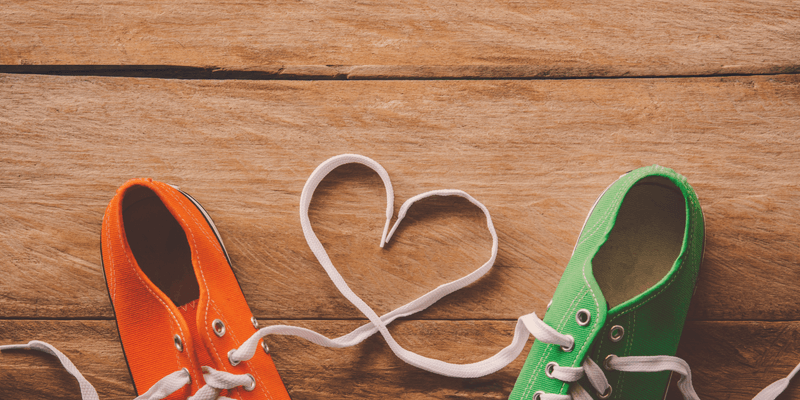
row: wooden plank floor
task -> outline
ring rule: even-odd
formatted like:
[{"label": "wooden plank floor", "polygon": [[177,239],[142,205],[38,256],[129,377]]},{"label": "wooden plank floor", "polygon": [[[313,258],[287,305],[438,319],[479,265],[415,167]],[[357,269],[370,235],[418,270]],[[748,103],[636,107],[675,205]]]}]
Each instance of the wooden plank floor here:
[{"label": "wooden plank floor", "polygon": [[[604,3],[600,2],[482,2],[412,1],[403,3],[326,1],[257,3],[241,2],[32,2],[12,0],[0,7],[0,295],[0,345],[42,339],[64,351],[106,400],[134,398],[100,267],[99,236],[102,213],[117,187],[128,179],[143,176],[179,185],[202,203],[218,225],[249,304],[262,326],[283,323],[308,327],[329,335],[345,334],[366,320],[336,291],[304,241],[298,218],[299,195],[306,178],[319,163],[338,153],[362,153],[381,163],[393,178],[396,205],[422,191],[444,188],[464,189],[489,208],[501,241],[496,266],[483,279],[419,314],[391,324],[399,343],[422,354],[454,362],[471,362],[490,356],[509,343],[516,318],[532,311],[543,315],[594,198],[622,172],[655,163],[684,173],[697,191],[707,220],[707,252],[678,354],[692,365],[695,386],[702,399],[750,399],[766,385],[788,374],[800,360],[800,181],[800,5],[774,1]],[[388,248],[378,248],[386,201],[379,177],[364,167],[347,166],[336,170],[320,186],[309,213],[315,230],[350,286],[380,313],[386,312],[481,265],[489,256],[491,242],[481,211],[462,199],[435,199],[416,205]],[[443,378],[403,364],[379,337],[351,349],[326,350],[294,338],[269,338],[275,361],[294,399],[507,399],[527,351],[500,372],[475,380]],[[25,352],[0,353],[0,399],[80,399],[77,385],[52,357]],[[781,399],[800,399],[800,381],[792,383]]]}]

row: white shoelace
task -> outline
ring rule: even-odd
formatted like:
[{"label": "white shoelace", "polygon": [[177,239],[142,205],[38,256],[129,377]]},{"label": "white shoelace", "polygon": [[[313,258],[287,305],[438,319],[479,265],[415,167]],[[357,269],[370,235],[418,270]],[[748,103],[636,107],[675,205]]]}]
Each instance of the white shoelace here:
[{"label": "white shoelace", "polygon": [[[186,400],[233,400],[218,394],[224,389],[230,389],[240,386],[252,385],[252,381],[247,375],[236,375],[203,366],[203,372],[206,385]],[[0,347],[0,351],[13,350],[34,350],[44,352],[57,357],[66,371],[75,377],[79,384],[83,400],[99,400],[96,390],[85,378],[76,367],[64,354],[48,343],[34,340],[26,344],[4,345]],[[190,375],[186,369],[181,369],[166,376],[153,385],[148,391],[139,396],[134,400],[161,400],[190,383]]]},{"label": "white shoelace", "polygon": [[[700,400],[692,385],[690,366],[683,359],[672,356],[637,356],[619,357],[615,355],[609,355],[604,362],[604,367],[608,370],[613,370],[627,372],[652,372],[671,371],[679,374],[680,378],[677,385],[685,400]],[[585,375],[592,386],[599,394],[609,395],[612,389],[608,382],[602,370],[591,358],[586,357],[581,366],[576,368],[559,366],[553,361],[546,366],[546,373],[549,377],[565,382],[573,382],[567,395],[549,394],[537,391],[534,395],[533,400],[592,400],[591,396],[579,384],[575,383]],[[544,343],[572,347],[573,341],[572,337],[558,332],[533,314],[529,314],[521,318],[535,338]],[[773,400],[785,390],[793,377],[800,371],[800,363],[786,377],[779,380],[766,387],[755,396],[752,400]]]},{"label": "white shoelace", "polygon": [[[517,322],[512,343],[488,359],[468,364],[454,364],[422,356],[405,349],[396,342],[386,326],[397,318],[411,315],[427,308],[443,297],[476,281],[492,268],[497,255],[498,239],[488,209],[467,193],[459,190],[434,190],[412,197],[401,206],[395,225],[390,228],[393,211],[393,190],[388,174],[383,167],[372,159],[358,155],[346,154],[334,157],[319,165],[308,179],[302,191],[300,203],[300,216],[303,232],[311,249],[339,291],[367,317],[370,322],[345,335],[332,339],[306,328],[281,325],[269,326],[259,330],[229,355],[229,361],[235,364],[246,361],[253,357],[258,347],[258,341],[271,334],[296,336],[325,347],[340,348],[354,346],[379,331],[393,352],[402,360],[416,367],[445,376],[464,378],[481,377],[495,372],[512,362],[522,351],[530,334],[543,343],[569,347],[573,345],[574,339],[557,331],[545,323],[533,313],[520,317]],[[380,316],[351,290],[331,261],[327,253],[311,227],[308,212],[312,197],[319,183],[336,167],[351,163],[363,164],[378,173],[386,188],[387,201],[386,222],[380,243],[381,248],[389,241],[409,209],[415,202],[433,196],[457,196],[465,198],[484,212],[492,239],[491,256],[483,265],[468,275],[440,286],[420,297],[384,315]],[[584,375],[599,394],[612,390],[600,366],[587,357],[580,367],[564,367],[549,363],[545,371],[551,378],[573,383],[567,396],[540,392],[534,393],[534,400],[592,400],[591,396],[577,383]],[[617,357],[612,355],[606,359],[605,368],[614,370],[632,372],[672,371],[681,375],[678,385],[686,400],[699,400],[693,388],[688,364],[680,358],[668,356],[645,356]],[[187,400],[204,400],[227,399],[219,396],[221,390],[251,385],[253,380],[248,376],[228,373],[203,366],[205,386]],[[84,400],[98,400],[97,393],[69,359],[51,345],[37,340],[24,345],[12,345],[0,346],[0,350],[28,349],[41,351],[57,356],[66,370],[78,380]],[[134,400],[161,400],[190,383],[189,372],[183,369],[166,376]],[[800,369],[799,364],[787,377],[775,382],[760,392],[753,400],[773,400],[786,389],[790,381]]]},{"label": "white shoelace", "polygon": [[[260,339],[271,334],[298,336],[321,346],[339,348],[354,346],[377,332],[381,333],[393,352],[402,360],[419,368],[447,376],[466,378],[483,376],[499,370],[515,359],[524,347],[528,334],[523,325],[518,322],[512,344],[488,359],[470,364],[453,364],[422,356],[405,349],[394,340],[386,325],[398,318],[414,314],[427,308],[443,297],[476,281],[490,270],[497,256],[498,240],[489,211],[484,205],[465,192],[451,189],[429,191],[410,198],[400,208],[397,219],[392,227],[394,194],[389,175],[383,167],[372,159],[359,155],[346,154],[334,157],[320,164],[308,179],[301,194],[300,205],[300,216],[303,232],[312,251],[339,291],[367,317],[370,322],[343,336],[332,339],[313,331],[303,328],[281,325],[262,328],[229,356],[233,362],[246,361],[254,355]],[[387,199],[386,222],[379,245],[383,247],[391,238],[411,206],[418,201],[433,196],[458,196],[466,199],[482,210],[486,217],[487,227],[492,237],[491,256],[483,265],[471,273],[457,280],[441,285],[422,296],[384,315],[380,316],[356,294],[351,290],[334,265],[313,230],[308,215],[308,210],[314,193],[320,182],[332,171],[339,166],[352,163],[363,164],[378,173],[385,186]]]}]

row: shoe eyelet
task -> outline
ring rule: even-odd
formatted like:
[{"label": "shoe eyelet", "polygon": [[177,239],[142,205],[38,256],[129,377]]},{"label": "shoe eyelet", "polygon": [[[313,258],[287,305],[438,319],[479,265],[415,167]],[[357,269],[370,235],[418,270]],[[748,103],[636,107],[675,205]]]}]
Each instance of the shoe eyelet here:
[{"label": "shoe eyelet", "polygon": [[572,352],[574,349],[574,337],[571,335],[567,335],[571,340],[571,344],[568,346],[561,346],[562,351],[567,352]]},{"label": "shoe eyelet", "polygon": [[175,347],[179,352],[183,352],[184,348],[182,341],[179,335],[175,334],[174,337],[174,343]]},{"label": "shoe eyelet", "polygon": [[603,365],[604,369],[609,370],[609,371],[612,370],[609,364],[610,360],[614,359],[612,358],[617,356],[613,355],[615,354],[610,354],[608,355],[607,355],[603,362]]},{"label": "shoe eyelet", "polygon": [[606,390],[606,391],[602,393],[598,392],[597,393],[598,398],[602,399],[606,399],[609,398],[612,392],[612,387],[609,385]]},{"label": "shoe eyelet", "polygon": [[186,372],[187,377],[189,378],[189,382],[187,383],[191,384],[192,378],[191,380],[191,375],[188,369],[184,367],[184,368],[181,369]]},{"label": "shoe eyelet", "polygon": [[618,342],[623,338],[624,334],[624,329],[622,326],[618,325],[614,325],[610,330],[609,334],[611,342]]},{"label": "shoe eyelet", "polygon": [[215,333],[218,337],[223,337],[226,331],[226,328],[224,323],[219,319],[215,319],[212,323],[212,327]]},{"label": "shoe eyelet", "polygon": [[552,379],[554,378],[553,375],[554,369],[559,364],[555,362],[550,362],[546,365],[545,369],[545,373],[547,377]]},{"label": "shoe eyelet", "polygon": [[236,350],[237,349],[232,349],[227,353],[228,359],[229,361],[232,366],[236,366],[240,364],[241,361],[235,361],[232,359],[232,355]]},{"label": "shoe eyelet", "polygon": [[538,391],[536,392],[535,392],[532,398],[532,400],[540,400],[542,396],[542,395],[546,394],[542,391]]},{"label": "shoe eyelet", "polygon": [[244,389],[249,392],[254,390],[256,386],[256,381],[252,374],[248,374],[250,373],[246,374],[251,380],[251,384],[249,385],[243,386]]},{"label": "shoe eyelet", "polygon": [[549,309],[551,306],[553,302],[552,298],[548,303],[546,309],[546,311],[549,311]]},{"label": "shoe eyelet", "polygon": [[580,309],[576,314],[576,319],[577,323],[581,326],[586,326],[590,323],[591,317],[591,313],[586,309]]},{"label": "shoe eyelet", "polygon": [[258,323],[257,319],[253,316],[252,318],[251,316],[251,322],[253,325],[255,329],[259,329],[258,327]]},{"label": "shoe eyelet", "polygon": [[266,354],[270,354],[270,350],[265,340],[262,339],[262,347]]}]

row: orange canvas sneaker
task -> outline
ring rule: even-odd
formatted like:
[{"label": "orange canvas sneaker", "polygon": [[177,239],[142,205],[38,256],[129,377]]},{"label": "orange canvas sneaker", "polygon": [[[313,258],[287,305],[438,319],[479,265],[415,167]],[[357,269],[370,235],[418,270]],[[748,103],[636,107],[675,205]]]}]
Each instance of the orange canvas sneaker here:
[{"label": "orange canvas sneaker", "polygon": [[262,350],[246,361],[230,360],[229,354],[255,333],[258,325],[249,308],[231,268],[230,260],[216,228],[208,214],[195,199],[175,187],[149,179],[135,179],[129,181],[117,190],[104,215],[101,242],[103,267],[126,359],[138,394],[145,398],[185,399],[189,397],[211,399],[223,396],[242,400],[259,399],[282,400],[290,398],[265,344],[261,343]]}]

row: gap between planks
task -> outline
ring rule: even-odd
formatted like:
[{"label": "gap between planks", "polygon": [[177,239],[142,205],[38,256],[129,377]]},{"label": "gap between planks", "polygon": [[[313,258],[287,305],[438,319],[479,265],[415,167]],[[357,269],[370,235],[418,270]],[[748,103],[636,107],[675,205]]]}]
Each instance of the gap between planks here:
[{"label": "gap between planks", "polygon": [[111,2],[89,0],[76,7],[52,0],[38,2],[7,0],[0,10],[0,65],[180,66],[326,76],[353,68],[347,73],[380,76],[390,69],[431,76],[438,70],[472,76],[523,74],[537,76],[713,75],[742,72],[790,73],[797,70],[800,48],[796,33],[800,28],[798,3],[775,0],[734,0],[722,2],[670,1],[644,1],[621,4],[594,0],[577,2],[536,0],[503,2],[436,0],[412,0],[401,2],[323,0],[254,2],[221,0],[211,1],[160,0],[154,3],[126,0]]},{"label": "gap between planks", "polygon": [[0,65],[0,73],[69,76],[133,77],[137,78],[231,80],[560,80],[583,79],[621,79],[640,78],[655,79],[754,76],[785,75],[800,74],[800,64],[788,66],[757,68],[729,67],[685,69],[671,71],[667,70],[655,75],[653,69],[640,69],[605,67],[587,70],[569,67],[557,68],[532,65],[432,65],[428,66],[408,65],[385,66],[381,65],[302,65],[248,68],[199,67],[172,65]]}]

